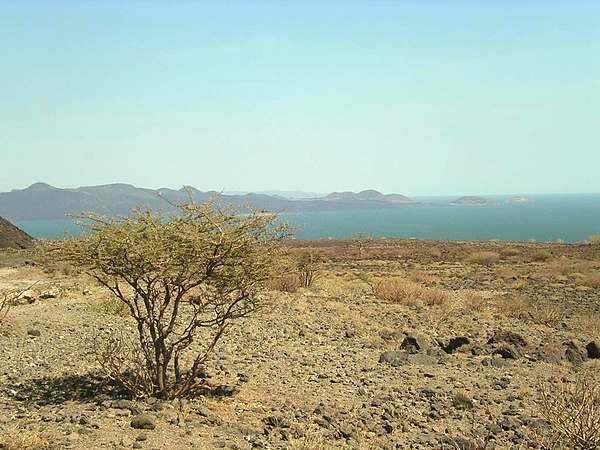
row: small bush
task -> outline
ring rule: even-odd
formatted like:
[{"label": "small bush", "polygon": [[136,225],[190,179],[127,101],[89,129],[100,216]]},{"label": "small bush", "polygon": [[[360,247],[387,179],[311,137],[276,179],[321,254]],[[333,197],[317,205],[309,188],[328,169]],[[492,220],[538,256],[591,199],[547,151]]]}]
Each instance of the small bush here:
[{"label": "small bush", "polygon": [[530,317],[530,305],[521,295],[515,294],[510,294],[506,295],[498,296],[493,299],[493,304],[499,313],[505,316],[514,318],[525,319]]},{"label": "small bush", "polygon": [[546,251],[540,250],[535,252],[531,255],[531,257],[532,261],[539,262],[545,262],[551,259],[552,258],[552,254]]},{"label": "small bush", "polygon": [[477,252],[468,255],[465,261],[469,263],[475,263],[488,266],[494,264],[500,259],[500,255],[498,253],[489,251],[483,251]]},{"label": "small bush", "polygon": [[374,293],[377,298],[381,300],[397,303],[405,303],[414,304],[419,300],[421,292],[423,288],[418,284],[402,278],[389,278],[381,281],[374,285]]},{"label": "small bush", "polygon": [[423,286],[403,278],[390,278],[381,281],[374,285],[374,290],[375,296],[381,300],[397,303],[402,303],[410,305],[415,305],[423,303],[429,306],[437,306],[445,303],[449,298],[449,294],[445,291],[438,289]]},{"label": "small bush", "polygon": [[520,255],[521,253],[521,251],[517,248],[513,247],[509,247],[502,250],[502,254],[506,257],[515,257]]},{"label": "small bush", "polygon": [[410,274],[409,279],[411,281],[429,286],[435,285],[440,282],[440,278],[438,276],[422,271],[415,271]]},{"label": "small bush", "polygon": [[46,439],[42,436],[40,432],[26,429],[26,428],[14,426],[8,429],[1,430],[2,437],[0,437],[0,448],[4,450],[54,450],[59,448],[53,445]]},{"label": "small bush", "polygon": [[267,281],[267,285],[270,289],[282,292],[291,293],[297,292],[300,287],[302,287],[302,283],[298,274],[294,273],[284,273],[284,274],[274,277]]},{"label": "small bush", "polygon": [[541,385],[542,407],[542,413],[551,425],[559,441],[568,444],[571,448],[583,450],[594,450],[600,448],[600,386],[597,381],[592,375],[584,373],[579,375],[574,383],[562,384],[558,386],[545,384]]},{"label": "small bush", "polygon": [[464,291],[460,293],[460,298],[463,309],[468,312],[480,312],[484,310],[489,306],[490,300],[489,298],[481,293],[473,291]]},{"label": "small bush", "polygon": [[304,250],[297,257],[297,272],[301,287],[310,287],[318,277],[320,274],[320,265],[319,260],[323,257],[323,252],[314,250]]},{"label": "small bush", "polygon": [[567,312],[565,308],[559,305],[553,304],[555,305],[536,305],[530,309],[531,318],[537,323],[541,323],[550,327],[556,327],[561,324],[564,320],[566,316]]},{"label": "small bush", "polygon": [[587,275],[582,278],[580,284],[581,284],[588,287],[595,288],[600,288],[600,272],[594,272],[596,273],[591,273]]},{"label": "small bush", "polygon": [[101,298],[96,300],[91,306],[94,311],[104,314],[123,317],[128,315],[129,311],[128,306],[124,302],[117,298],[112,296],[105,296]]}]

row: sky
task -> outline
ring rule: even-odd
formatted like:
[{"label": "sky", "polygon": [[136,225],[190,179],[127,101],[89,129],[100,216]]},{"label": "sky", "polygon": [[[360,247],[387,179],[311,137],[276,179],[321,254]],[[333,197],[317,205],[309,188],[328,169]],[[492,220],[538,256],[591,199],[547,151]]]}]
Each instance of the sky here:
[{"label": "sky", "polygon": [[202,190],[299,190],[319,192],[372,189],[411,195],[566,193],[600,192],[600,1],[507,0],[321,1],[53,1],[1,0],[0,5],[0,192],[24,188],[39,180],[61,188],[122,182],[150,188],[192,186]]}]

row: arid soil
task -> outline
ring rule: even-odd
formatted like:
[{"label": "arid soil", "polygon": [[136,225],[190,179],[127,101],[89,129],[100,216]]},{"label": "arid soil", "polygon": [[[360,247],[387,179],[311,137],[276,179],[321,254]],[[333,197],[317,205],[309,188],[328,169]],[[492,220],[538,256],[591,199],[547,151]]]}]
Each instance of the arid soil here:
[{"label": "arid soil", "polygon": [[235,324],[221,341],[205,370],[208,382],[216,388],[213,394],[187,400],[131,399],[123,389],[103,377],[94,358],[94,340],[117,329],[132,333],[133,325],[114,301],[89,279],[64,267],[43,267],[27,253],[3,253],[0,257],[0,289],[27,290],[2,322],[0,338],[0,449],[55,449],[137,448],[148,449],[322,449],[345,448],[372,449],[469,449],[550,448],[557,438],[543,407],[543,395],[560,396],[583,377],[597,382],[600,335],[600,253],[595,245],[381,240],[295,241],[289,244],[291,252],[312,251],[319,258],[316,281],[308,288],[273,283],[267,304],[260,312]]}]

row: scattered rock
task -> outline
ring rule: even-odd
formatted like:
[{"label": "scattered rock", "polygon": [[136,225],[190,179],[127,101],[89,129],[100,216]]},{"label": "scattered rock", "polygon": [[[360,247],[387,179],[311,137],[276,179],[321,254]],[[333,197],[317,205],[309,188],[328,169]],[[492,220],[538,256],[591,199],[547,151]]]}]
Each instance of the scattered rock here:
[{"label": "scattered rock", "polygon": [[131,427],[136,429],[140,429],[153,430],[156,428],[156,422],[154,418],[147,414],[140,414],[132,418],[131,423]]},{"label": "scattered rock", "polygon": [[451,354],[457,349],[461,347],[470,343],[470,341],[467,337],[463,336],[459,336],[461,337],[456,337],[451,339],[448,343],[443,349],[446,353]]},{"label": "scattered rock", "polygon": [[511,331],[505,330],[499,330],[488,340],[488,344],[506,343],[511,345],[524,347],[528,345],[527,341],[519,334]]},{"label": "scattered rock", "polygon": [[567,360],[573,364],[578,365],[582,364],[588,357],[588,351],[585,345],[579,341],[571,340],[563,344],[565,347],[565,356]]},{"label": "scattered rock", "polygon": [[599,359],[600,357],[600,348],[599,344],[595,341],[592,341],[586,345],[587,355],[588,353],[588,358],[593,359]]},{"label": "scattered rock", "polygon": [[234,386],[228,385],[220,385],[213,391],[213,395],[222,397],[225,396],[232,396],[239,392],[239,388]]},{"label": "scattered rock", "polygon": [[31,329],[27,331],[27,333],[28,335],[34,337],[39,337],[41,336],[41,332],[39,330],[35,329]]},{"label": "scattered rock", "polygon": [[413,354],[421,352],[425,352],[429,349],[429,345],[425,338],[421,336],[415,335],[407,335],[404,339],[400,346],[400,350],[404,350],[410,354]]},{"label": "scattered rock", "polygon": [[389,364],[394,367],[398,367],[409,363],[408,358],[409,354],[405,351],[386,351],[380,355],[379,363]]}]

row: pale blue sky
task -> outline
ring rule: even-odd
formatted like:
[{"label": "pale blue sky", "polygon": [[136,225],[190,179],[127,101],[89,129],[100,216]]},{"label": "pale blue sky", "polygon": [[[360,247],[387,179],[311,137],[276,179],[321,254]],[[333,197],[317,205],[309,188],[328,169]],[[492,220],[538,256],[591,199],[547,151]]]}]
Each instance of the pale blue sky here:
[{"label": "pale blue sky", "polygon": [[192,185],[200,189],[234,190],[295,189],[320,192],[371,189],[412,195],[572,192],[600,192],[600,2],[571,0],[459,1],[218,1],[210,2],[0,1],[0,191],[21,188],[39,180],[61,187],[124,182],[151,188]]}]

